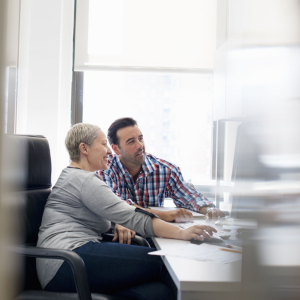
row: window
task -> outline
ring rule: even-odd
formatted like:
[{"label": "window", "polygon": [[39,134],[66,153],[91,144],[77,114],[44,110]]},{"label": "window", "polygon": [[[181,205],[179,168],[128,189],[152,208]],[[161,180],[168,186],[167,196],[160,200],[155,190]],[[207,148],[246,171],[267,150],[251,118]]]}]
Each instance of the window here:
[{"label": "window", "polygon": [[121,117],[131,117],[136,120],[144,135],[147,152],[176,164],[181,168],[185,180],[197,185],[207,183],[211,177],[211,152],[212,106],[212,74],[190,73],[184,73],[112,71],[85,71],[84,76],[83,121],[99,125],[105,133],[112,122]]},{"label": "window", "polygon": [[101,0],[77,0],[77,7],[75,61],[74,70],[78,72],[84,72],[83,103],[83,121],[99,125],[105,133],[111,123],[118,118],[127,116],[136,119],[144,135],[147,152],[176,164],[181,168],[185,180],[197,185],[204,184],[211,180],[212,92],[212,73],[215,44],[216,18],[216,1],[196,0],[160,1],[156,0],[148,1],[124,0],[107,1]]}]

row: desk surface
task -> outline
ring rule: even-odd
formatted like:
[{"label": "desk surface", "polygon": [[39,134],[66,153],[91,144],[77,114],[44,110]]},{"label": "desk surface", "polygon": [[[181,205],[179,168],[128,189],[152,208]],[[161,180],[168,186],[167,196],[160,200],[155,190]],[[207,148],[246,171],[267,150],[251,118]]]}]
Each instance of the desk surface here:
[{"label": "desk surface", "polygon": [[[167,256],[162,257],[177,287],[182,291],[228,291],[239,290],[241,275],[241,261],[232,262],[227,264],[203,261],[198,261],[189,259]],[[159,250],[166,250],[173,247],[177,247],[190,243],[186,241],[184,241],[160,238],[154,238],[154,243]]]},{"label": "desk surface", "polygon": [[[197,299],[197,293],[200,293],[199,296],[204,293],[226,293],[226,292],[233,293],[240,291],[241,273],[241,260],[226,264],[213,262],[192,260],[188,259],[169,256],[161,256],[179,291],[180,291],[178,299]],[[190,243],[188,241],[176,240],[155,237],[153,240],[158,250],[167,250],[171,248],[183,246]],[[218,299],[222,297],[219,295],[221,297],[211,298],[214,299]],[[191,292],[194,296],[191,297]]]}]

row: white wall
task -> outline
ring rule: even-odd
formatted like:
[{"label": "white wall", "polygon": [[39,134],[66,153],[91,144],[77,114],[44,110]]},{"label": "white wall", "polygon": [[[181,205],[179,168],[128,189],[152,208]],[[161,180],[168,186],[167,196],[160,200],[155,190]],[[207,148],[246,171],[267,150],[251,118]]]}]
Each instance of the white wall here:
[{"label": "white wall", "polygon": [[68,156],[64,146],[64,138],[70,126],[71,81],[72,77],[72,48],[73,26],[73,0],[21,0],[20,28],[19,69],[18,85],[17,116],[16,133],[21,134],[36,134],[43,135],[48,139],[50,146],[52,161],[52,183],[54,185],[61,171],[68,163]]}]

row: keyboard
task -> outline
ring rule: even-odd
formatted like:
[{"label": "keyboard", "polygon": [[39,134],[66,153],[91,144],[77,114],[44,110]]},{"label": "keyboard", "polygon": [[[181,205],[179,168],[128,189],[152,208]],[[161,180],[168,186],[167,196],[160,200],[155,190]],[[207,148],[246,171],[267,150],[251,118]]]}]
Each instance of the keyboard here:
[{"label": "keyboard", "polygon": [[[217,233],[213,232],[213,237],[214,237],[222,239],[229,239],[231,237],[230,232],[222,230],[218,229],[220,230],[217,229]],[[195,225],[198,225],[194,223],[183,223],[185,224],[180,224],[179,227],[183,229],[186,229]]]}]

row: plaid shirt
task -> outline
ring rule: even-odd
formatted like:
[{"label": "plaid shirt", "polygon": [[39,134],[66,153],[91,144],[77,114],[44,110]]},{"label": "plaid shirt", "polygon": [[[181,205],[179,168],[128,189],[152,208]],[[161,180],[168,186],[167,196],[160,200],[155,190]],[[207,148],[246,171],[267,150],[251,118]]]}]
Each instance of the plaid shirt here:
[{"label": "plaid shirt", "polygon": [[164,199],[168,197],[172,198],[177,207],[181,207],[195,211],[199,211],[202,207],[209,206],[215,206],[209,200],[200,193],[198,193],[195,189],[184,184],[183,178],[180,169],[176,166],[164,160],[157,158],[150,154],[146,153],[145,157],[145,161],[135,183],[134,184],[133,178],[119,159],[117,155],[111,155],[109,158],[109,168],[106,170],[95,171],[117,196],[131,205],[136,204],[142,207],[155,206],[163,206]]}]

